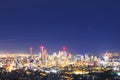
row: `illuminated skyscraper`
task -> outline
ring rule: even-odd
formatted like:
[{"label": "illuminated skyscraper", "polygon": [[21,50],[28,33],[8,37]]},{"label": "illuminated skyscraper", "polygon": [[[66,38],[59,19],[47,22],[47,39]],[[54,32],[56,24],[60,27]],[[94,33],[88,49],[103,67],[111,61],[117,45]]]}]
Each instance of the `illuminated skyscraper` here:
[{"label": "illuminated skyscraper", "polygon": [[45,49],[44,48],[43,55],[43,59],[45,59],[46,60],[48,56],[47,54],[47,50]]},{"label": "illuminated skyscraper", "polygon": [[67,50],[66,46],[64,46],[62,47],[63,55],[63,56],[67,57],[67,51],[65,50]]},{"label": "illuminated skyscraper", "polygon": [[43,61],[44,57],[44,48],[45,47],[41,46],[40,47],[41,58]]},{"label": "illuminated skyscraper", "polygon": [[31,46],[30,48],[30,52],[31,56],[33,55],[32,50],[33,50]]}]

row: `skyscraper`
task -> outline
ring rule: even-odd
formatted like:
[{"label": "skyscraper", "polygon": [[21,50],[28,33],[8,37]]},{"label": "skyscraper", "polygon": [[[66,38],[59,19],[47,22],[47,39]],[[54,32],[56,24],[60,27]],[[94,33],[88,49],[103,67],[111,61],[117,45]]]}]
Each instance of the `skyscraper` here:
[{"label": "skyscraper", "polygon": [[41,44],[40,48],[41,58],[43,61],[44,57],[44,48]]}]

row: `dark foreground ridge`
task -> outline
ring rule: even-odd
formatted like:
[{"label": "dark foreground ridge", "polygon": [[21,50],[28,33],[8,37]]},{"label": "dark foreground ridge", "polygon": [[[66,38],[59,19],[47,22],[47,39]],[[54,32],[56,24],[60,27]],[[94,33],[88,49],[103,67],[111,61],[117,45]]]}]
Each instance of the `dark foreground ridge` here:
[{"label": "dark foreground ridge", "polygon": [[20,69],[18,70],[14,70],[10,72],[7,72],[4,68],[0,68],[0,80],[120,80],[120,79],[115,72],[111,70],[105,71],[101,73],[92,73],[94,72],[85,75],[84,73],[84,75],[78,74],[69,74],[65,71],[61,71],[57,73],[46,73],[43,71],[35,70],[37,71],[29,70]]}]

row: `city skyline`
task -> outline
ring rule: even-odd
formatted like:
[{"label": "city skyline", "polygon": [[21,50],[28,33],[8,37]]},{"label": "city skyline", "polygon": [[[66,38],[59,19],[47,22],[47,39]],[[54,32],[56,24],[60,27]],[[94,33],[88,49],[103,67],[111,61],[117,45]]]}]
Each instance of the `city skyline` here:
[{"label": "city skyline", "polygon": [[34,1],[34,2],[31,0],[27,1],[19,0],[21,1],[17,1],[11,0],[13,1],[0,1],[0,51],[9,51],[13,52],[18,51],[29,51],[29,47],[32,46],[34,51],[38,51],[41,44],[44,45],[49,52],[56,52],[60,50],[63,45],[67,46],[69,52],[82,53],[88,53],[86,52],[93,53],[99,53],[97,54],[103,53],[107,50],[111,52],[120,52],[119,44],[120,36],[120,31],[119,33],[120,27],[119,19],[120,17],[120,10],[119,12],[120,4],[119,6],[120,1],[111,1],[113,0],[105,1],[104,0],[98,1],[88,1],[90,0],[84,1],[62,1],[64,0],[58,1],[50,1],[46,0],[42,1]]}]

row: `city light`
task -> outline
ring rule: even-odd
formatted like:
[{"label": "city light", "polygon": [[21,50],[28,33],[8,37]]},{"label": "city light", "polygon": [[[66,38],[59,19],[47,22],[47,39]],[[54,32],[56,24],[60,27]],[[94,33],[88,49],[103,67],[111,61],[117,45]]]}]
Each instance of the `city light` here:
[{"label": "city light", "polygon": [[31,54],[31,51],[34,52],[32,49],[33,48],[30,48],[30,52],[26,54],[0,54],[0,67],[5,69],[8,72],[12,73],[14,71],[20,70],[22,69],[27,75],[31,75],[32,73],[31,71],[35,72],[39,71],[40,76],[44,77],[49,75],[52,74],[58,74],[56,75],[64,74],[64,76],[58,76],[62,78],[71,79],[71,80],[74,78],[71,76],[65,76],[65,74],[70,75],[90,75],[92,73],[102,73],[106,71],[111,70],[116,71],[116,74],[119,76],[119,73],[117,73],[118,72],[120,71],[120,67],[119,57],[118,59],[114,57],[117,56],[118,58],[118,55],[114,53],[113,54],[109,53],[105,53],[102,57],[103,58],[102,60],[99,56],[86,54],[82,55],[83,54],[73,54],[69,52],[64,50],[56,52],[53,52],[53,54],[49,54],[49,52],[42,46],[40,46],[40,50],[38,54]]}]

